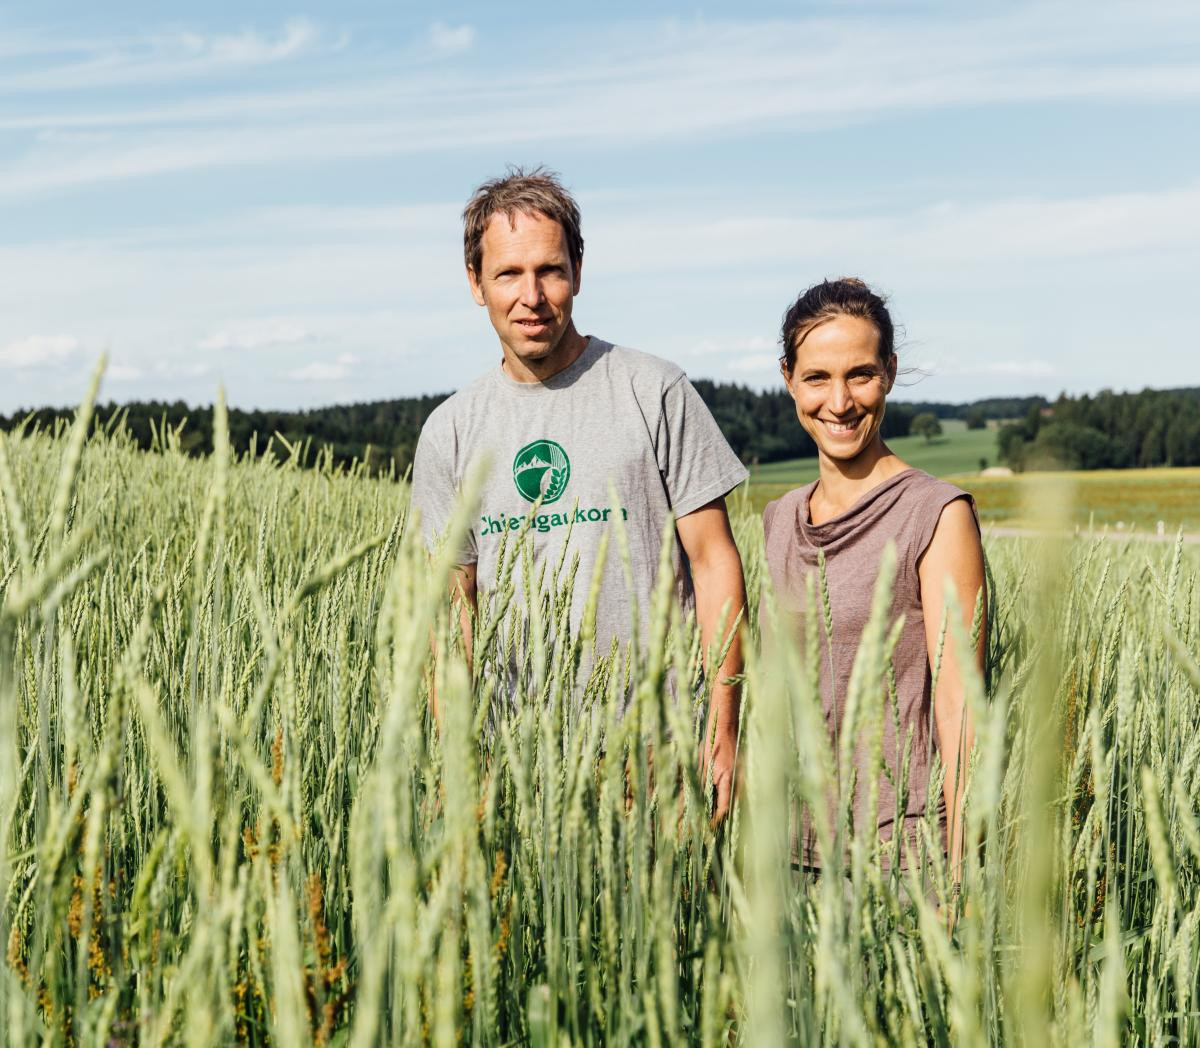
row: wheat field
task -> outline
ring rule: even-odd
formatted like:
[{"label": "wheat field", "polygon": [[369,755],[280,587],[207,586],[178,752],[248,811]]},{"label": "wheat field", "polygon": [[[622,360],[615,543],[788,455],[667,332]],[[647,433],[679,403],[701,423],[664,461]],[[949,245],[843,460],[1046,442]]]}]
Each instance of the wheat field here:
[{"label": "wheat field", "polygon": [[[169,430],[150,454],[90,425],[90,397],[71,431],[0,436],[0,882],[6,962],[0,982],[0,1023],[7,1045],[744,1044],[1178,1044],[1200,1039],[1200,828],[1200,595],[1196,549],[1163,543],[989,541],[991,616],[986,675],[967,682],[978,733],[966,806],[971,846],[960,893],[951,887],[932,816],[906,865],[877,841],[849,835],[846,805],[830,819],[824,792],[850,796],[843,762],[828,742],[812,656],[818,637],[762,644],[762,525],[743,500],[731,512],[750,591],[740,794],[730,820],[710,828],[696,740],[704,690],[670,685],[703,679],[695,623],[680,620],[665,571],[637,649],[591,659],[590,616],[575,636],[564,627],[572,587],[595,587],[568,562],[538,568],[514,540],[502,586],[479,610],[474,671],[467,666],[444,604],[448,560],[428,560],[409,516],[404,482],[321,466],[302,470],[300,447],[273,458],[234,460],[220,424],[209,460],[187,459]],[[846,729],[876,747],[887,704],[886,569],[852,682]],[[790,868],[790,826],[806,807],[836,864],[816,881]],[[517,577],[544,597],[522,614],[511,603]],[[431,687],[444,709],[440,731],[428,713]],[[619,520],[607,555],[623,556]]]}]

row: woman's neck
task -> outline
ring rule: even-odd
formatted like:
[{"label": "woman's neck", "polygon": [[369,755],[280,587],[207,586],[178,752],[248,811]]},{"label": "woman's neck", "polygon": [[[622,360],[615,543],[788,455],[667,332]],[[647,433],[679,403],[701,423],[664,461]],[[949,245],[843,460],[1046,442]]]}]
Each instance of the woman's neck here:
[{"label": "woman's neck", "polygon": [[853,459],[845,460],[832,459],[822,454],[819,458],[819,479],[810,499],[810,519],[813,524],[822,523],[845,512],[863,496],[878,485],[910,467],[877,438],[873,444]]}]

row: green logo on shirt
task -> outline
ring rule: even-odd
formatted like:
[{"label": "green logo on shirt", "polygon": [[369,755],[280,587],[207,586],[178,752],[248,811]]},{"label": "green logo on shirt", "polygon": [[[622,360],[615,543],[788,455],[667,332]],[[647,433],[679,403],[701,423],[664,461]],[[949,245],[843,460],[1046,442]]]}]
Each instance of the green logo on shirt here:
[{"label": "green logo on shirt", "polygon": [[570,475],[570,462],[564,450],[557,442],[541,438],[526,445],[515,456],[513,464],[513,478],[518,492],[531,503],[543,496],[543,505],[548,505],[558,500],[565,491]]}]

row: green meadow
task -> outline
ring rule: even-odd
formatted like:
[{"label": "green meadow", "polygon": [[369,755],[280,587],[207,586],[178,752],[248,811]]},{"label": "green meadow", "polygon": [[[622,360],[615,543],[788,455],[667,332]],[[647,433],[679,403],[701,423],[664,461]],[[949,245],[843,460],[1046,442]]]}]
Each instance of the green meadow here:
[{"label": "green meadow", "polygon": [[[968,430],[962,420],[942,420],[943,435],[930,441],[915,435],[888,440],[889,447],[909,464],[939,477],[980,471],[980,459],[986,459],[989,465],[997,465],[996,429]],[[816,479],[818,460],[814,457],[762,464],[753,468],[751,482],[756,489],[784,491]]]},{"label": "green meadow", "polygon": [[[888,443],[890,448],[909,464],[941,477],[980,472],[980,459],[986,459],[989,465],[996,465],[996,429],[968,430],[962,420],[942,420],[943,435],[930,441],[922,437],[911,436],[892,439]],[[761,464],[751,469],[751,501],[758,508],[787,491],[816,479],[819,461],[814,457]]]}]

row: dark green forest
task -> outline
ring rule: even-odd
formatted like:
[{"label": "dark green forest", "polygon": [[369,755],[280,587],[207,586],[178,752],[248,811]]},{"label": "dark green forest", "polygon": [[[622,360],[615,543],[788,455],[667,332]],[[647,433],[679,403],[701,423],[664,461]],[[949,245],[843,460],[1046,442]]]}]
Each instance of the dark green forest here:
[{"label": "dark green forest", "polygon": [[1200,387],[1119,394],[1108,391],[1076,397],[1061,396],[1046,408],[1031,407],[1022,418],[1002,426],[997,435],[1000,459],[1015,469],[1089,469],[1200,465]]},{"label": "dark green forest", "polygon": [[[1058,397],[1053,403],[1041,397],[991,398],[963,404],[894,401],[889,403],[883,427],[884,438],[908,435],[916,415],[929,412],[942,419],[963,419],[974,429],[1000,419],[996,448],[1001,460],[1018,470],[1048,468],[1119,468],[1170,465],[1200,465],[1200,388]],[[419,432],[428,414],[449,395],[443,394],[366,403],[337,405],[302,411],[229,410],[231,444],[239,454],[295,456],[309,466],[322,459],[347,468],[357,462],[370,472],[403,474],[410,466]],[[747,463],[777,461],[814,455],[816,448],[796,420],[794,405],[785,390],[760,392],[741,385],[699,379],[693,383],[737,454]],[[204,455],[212,448],[212,407],[191,407],[181,401],[105,404],[96,411],[96,426],[108,429],[122,425],[138,445],[146,449],[176,446],[187,454]],[[0,417],[0,431],[23,425],[52,429],[73,417],[73,410],[44,408]]]},{"label": "dark green forest", "polygon": [[[433,395],[365,403],[338,405],[302,411],[243,410],[231,407],[228,413],[231,445],[238,454],[272,454],[281,460],[290,456],[295,448],[300,464],[313,465],[323,453],[339,466],[363,463],[371,473],[404,472],[409,468],[424,419],[450,394]],[[189,455],[206,455],[212,448],[212,406],[192,407],[181,401],[170,402],[151,401],[122,404],[109,403],[96,407],[95,426],[106,429],[122,425],[139,447],[150,449],[173,445]],[[22,423],[49,429],[73,417],[73,410],[44,408],[0,418],[0,429],[9,430]]]},{"label": "dark green forest", "polygon": [[961,419],[969,422],[974,418],[985,420],[1012,420],[1025,418],[1031,409],[1042,409],[1048,407],[1050,402],[1044,396],[988,398],[966,403],[921,402],[905,402],[915,414],[930,413],[941,419]]},{"label": "dark green forest", "polygon": [[[692,382],[735,452],[746,463],[779,461],[816,455],[816,446],[797,421],[795,406],[789,394],[783,389],[760,392],[737,384],[719,383],[702,379]],[[915,412],[907,404],[889,401],[882,428],[884,438],[908,435]]]},{"label": "dark green forest", "polygon": [[[298,447],[303,463],[313,464],[322,452],[339,465],[365,463],[368,471],[402,474],[410,467],[420,429],[428,415],[449,393],[422,397],[343,405],[293,412],[229,409],[230,443],[239,454],[254,453],[285,457]],[[758,392],[741,385],[698,380],[694,384],[737,454],[747,463],[775,461],[815,454],[815,447],[796,419],[793,402],[785,391]],[[212,406],[192,408],[184,403],[153,401],[103,405],[96,410],[96,424],[101,427],[123,426],[141,448],[148,449],[174,444],[187,454],[206,454],[212,447]],[[23,423],[49,429],[72,418],[72,410],[47,408],[0,418],[0,429],[7,430]],[[883,428],[885,437],[907,435],[914,413],[906,404],[889,404]]]}]

